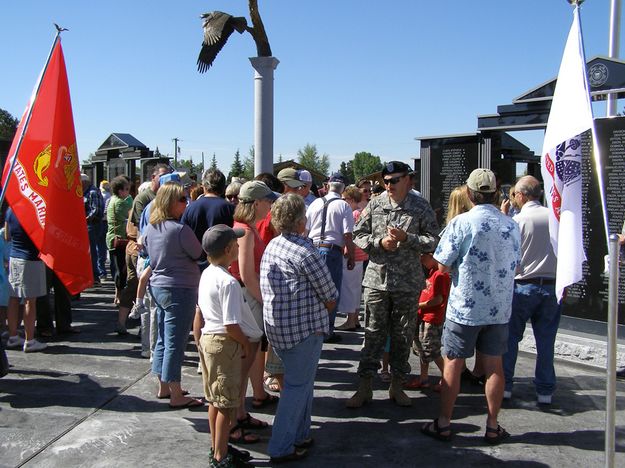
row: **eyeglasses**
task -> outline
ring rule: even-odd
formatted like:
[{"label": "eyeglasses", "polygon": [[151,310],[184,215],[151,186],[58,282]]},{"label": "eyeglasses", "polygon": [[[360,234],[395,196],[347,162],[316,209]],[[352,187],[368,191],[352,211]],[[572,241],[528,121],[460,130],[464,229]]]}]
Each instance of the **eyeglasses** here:
[{"label": "eyeglasses", "polygon": [[402,178],[406,176],[406,174],[404,174],[402,175],[390,178],[384,178],[383,181],[385,185],[394,185],[398,183]]}]

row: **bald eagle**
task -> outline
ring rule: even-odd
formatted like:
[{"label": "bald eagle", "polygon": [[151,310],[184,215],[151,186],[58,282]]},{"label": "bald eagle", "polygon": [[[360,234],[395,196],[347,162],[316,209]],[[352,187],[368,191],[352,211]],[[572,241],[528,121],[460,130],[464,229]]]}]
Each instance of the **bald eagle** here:
[{"label": "bald eagle", "polygon": [[216,57],[223,47],[234,30],[241,34],[246,31],[250,32],[245,17],[234,17],[226,13],[218,11],[202,14],[204,36],[202,47],[197,60],[198,71],[202,73],[206,72],[211,66]]}]

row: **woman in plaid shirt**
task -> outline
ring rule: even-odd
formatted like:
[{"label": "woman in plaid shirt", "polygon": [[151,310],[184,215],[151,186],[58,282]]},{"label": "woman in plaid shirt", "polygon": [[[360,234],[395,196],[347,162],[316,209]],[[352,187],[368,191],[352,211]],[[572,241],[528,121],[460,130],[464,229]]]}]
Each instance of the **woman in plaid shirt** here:
[{"label": "woman in plaid shirt", "polygon": [[322,347],[324,334],[329,332],[328,311],[335,305],[338,294],[326,265],[308,238],[304,236],[306,221],[304,200],[298,195],[290,193],[282,196],[273,204],[271,211],[272,226],[280,234],[268,244],[261,261],[260,284],[263,302],[263,315],[267,337],[284,364],[284,386],[274,421],[272,436],[268,446],[268,452],[274,462],[295,460],[306,456],[308,447],[314,442],[310,436],[311,414],[315,374]]}]

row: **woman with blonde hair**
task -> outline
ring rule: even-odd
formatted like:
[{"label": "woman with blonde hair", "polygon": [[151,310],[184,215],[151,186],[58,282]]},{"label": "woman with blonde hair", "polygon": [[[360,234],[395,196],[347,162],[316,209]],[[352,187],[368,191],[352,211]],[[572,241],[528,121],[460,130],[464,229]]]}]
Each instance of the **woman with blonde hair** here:
[{"label": "woman with blonde hair", "polygon": [[196,262],[202,254],[201,244],[189,226],[180,223],[180,219],[187,205],[187,199],[182,185],[177,182],[168,182],[160,187],[154,200],[151,205],[149,223],[144,232],[143,243],[149,256],[152,273],[150,280],[151,294],[156,306],[158,336],[153,355],[152,372],[157,375],[159,381],[158,398],[170,398],[170,408],[177,409],[203,405],[202,401],[186,396],[181,386],[181,368],[184,352],[194,316],[197,299],[197,291],[200,275]]},{"label": "woman with blonde hair", "polygon": [[456,187],[450,194],[447,209],[446,226],[455,217],[463,213],[467,212],[472,208],[472,204],[469,199],[466,185]]}]

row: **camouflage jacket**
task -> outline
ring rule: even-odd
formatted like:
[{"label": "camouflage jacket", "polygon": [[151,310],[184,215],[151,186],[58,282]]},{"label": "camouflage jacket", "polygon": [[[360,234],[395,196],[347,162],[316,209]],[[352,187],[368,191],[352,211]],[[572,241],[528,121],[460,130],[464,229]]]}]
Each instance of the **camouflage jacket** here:
[{"label": "camouflage jacket", "polygon": [[[404,291],[419,294],[425,286],[423,271],[420,259],[421,252],[433,252],[439,240],[439,228],[433,211],[426,199],[409,192],[405,199],[393,209],[388,193],[384,193],[370,201],[361,214],[353,233],[355,244],[369,254],[369,261],[362,285],[375,289],[391,291]],[[395,226],[407,232],[407,240],[399,243],[398,248],[393,252],[384,250],[379,243],[387,234],[387,226]]]}]

